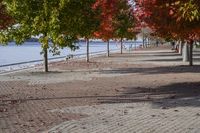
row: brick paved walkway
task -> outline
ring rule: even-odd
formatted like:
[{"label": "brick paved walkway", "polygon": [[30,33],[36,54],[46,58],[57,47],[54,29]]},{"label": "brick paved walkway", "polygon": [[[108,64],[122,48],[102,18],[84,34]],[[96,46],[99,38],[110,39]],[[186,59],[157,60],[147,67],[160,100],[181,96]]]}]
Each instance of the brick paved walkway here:
[{"label": "brick paved walkway", "polygon": [[181,62],[181,56],[168,50],[156,50],[137,51],[133,53],[126,53],[122,55],[114,54],[110,58],[100,57],[92,59],[92,63],[85,63],[80,61],[64,62],[50,65],[51,72],[47,74],[41,73],[39,69],[28,70],[4,75],[0,75],[0,133],[27,133],[44,132],[83,133],[95,132],[98,133],[113,133],[117,132],[126,133],[155,132],[196,133],[200,132],[200,81],[199,52],[195,52],[195,62],[196,66],[192,67],[185,66],[186,64]]},{"label": "brick paved walkway", "polygon": [[[67,121],[55,127],[48,132],[52,132],[74,133],[131,133],[199,133],[200,129],[200,111],[199,107],[179,107],[167,109],[164,109],[158,106],[154,106],[152,107],[150,103],[127,103],[125,104],[106,104],[95,106],[84,106],[68,108],[63,109],[59,110],[53,110],[53,112],[73,113],[77,113],[86,114],[90,116],[79,120]],[[175,100],[173,104],[179,104]],[[186,103],[189,104],[195,104],[193,103]]]}]

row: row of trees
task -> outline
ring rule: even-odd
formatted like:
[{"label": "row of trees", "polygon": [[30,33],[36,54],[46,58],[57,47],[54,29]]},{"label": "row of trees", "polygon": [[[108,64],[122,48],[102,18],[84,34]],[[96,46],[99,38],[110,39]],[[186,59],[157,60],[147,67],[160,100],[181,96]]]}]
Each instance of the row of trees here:
[{"label": "row of trees", "polygon": [[189,45],[185,45],[185,48],[190,47],[189,58],[190,65],[193,65],[192,56],[193,47],[194,41],[196,41],[200,39],[199,33],[200,31],[200,1],[198,0],[164,0],[166,1],[160,0],[152,0],[154,1],[146,0],[137,0],[136,3],[136,10],[137,8],[136,14],[137,18],[142,22],[152,29],[156,35],[157,36],[164,38],[168,40],[175,40],[183,44],[183,43],[187,43]]},{"label": "row of trees", "polygon": [[[34,36],[40,36],[39,40],[41,44],[44,57],[45,72],[48,72],[48,54],[49,42],[51,42],[54,49],[68,47],[74,50],[76,47],[73,43],[80,38],[85,38],[87,43],[87,61],[89,61],[89,38],[98,38],[108,42],[108,45],[110,39],[120,39],[122,43],[122,38],[135,38],[134,25],[135,27],[135,20],[134,16],[133,9],[129,4],[127,0],[64,0],[1,0],[0,3],[1,10],[0,13],[0,31],[0,41],[5,44],[9,41],[14,40],[18,44],[22,44],[25,40],[30,38]],[[108,56],[109,54],[109,45],[108,46]]]},{"label": "row of trees", "polygon": [[[89,38],[98,38],[108,42],[108,57],[109,55],[109,39],[117,39],[121,41],[121,54],[122,52],[122,42],[123,38],[132,39],[136,37],[136,29],[145,29],[145,27],[150,28],[154,35],[162,38],[176,40],[183,43],[188,42],[190,49],[190,65],[192,65],[192,57],[193,41],[199,40],[200,2],[197,0],[153,0],[154,1],[146,0],[137,0],[135,1],[125,0],[51,0],[0,0],[0,41],[5,44],[9,41],[14,40],[18,44],[22,44],[25,40],[35,36],[40,36],[39,40],[41,44],[44,57],[45,71],[46,73],[48,70],[48,61],[47,56],[49,45],[51,41],[53,49],[68,47],[74,50],[76,49],[74,42],[81,38],[85,38],[87,46],[87,61],[89,61]],[[130,5],[131,2],[134,6]]]}]

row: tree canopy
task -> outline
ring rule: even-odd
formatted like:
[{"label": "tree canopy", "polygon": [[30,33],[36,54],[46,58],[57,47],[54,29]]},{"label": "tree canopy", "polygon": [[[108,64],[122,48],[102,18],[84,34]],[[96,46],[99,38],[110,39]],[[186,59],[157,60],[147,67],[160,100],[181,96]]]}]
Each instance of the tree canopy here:
[{"label": "tree canopy", "polygon": [[177,0],[168,0],[164,1],[158,0],[151,1],[147,0],[139,0],[137,1],[138,9],[138,13],[137,11],[140,21],[141,21],[147,24],[150,28],[154,30],[157,35],[166,38],[171,37],[169,38],[180,39],[193,39],[198,36],[197,32],[199,31],[199,5],[198,1],[194,0],[185,0],[181,1]]},{"label": "tree canopy", "polygon": [[131,38],[131,39],[135,37],[135,29],[134,31],[135,25],[135,19],[133,9],[132,7],[127,0],[113,0],[107,1],[109,0],[97,0],[97,1],[94,6],[94,9],[97,9],[96,8],[101,10],[100,21],[100,25],[97,31],[94,32],[95,36],[98,38],[100,38],[106,41],[110,39],[125,38]]},{"label": "tree canopy", "polygon": [[118,4],[117,5],[117,11],[114,17],[113,21],[114,33],[116,38],[120,38],[121,40],[121,38],[132,39],[136,37],[136,33],[135,29],[136,21],[134,14],[134,12],[132,6],[130,5],[129,4],[127,0],[119,0]]},{"label": "tree canopy", "polygon": [[63,20],[62,19],[62,15],[64,15],[60,12],[64,9],[64,4],[63,0],[4,0],[5,5],[6,4],[9,14],[13,17],[15,21],[15,25],[14,25],[10,28],[8,32],[10,38],[15,40],[17,43],[21,43],[25,40],[32,37],[33,36],[40,36],[40,42],[42,43],[42,47],[48,48],[47,41],[50,40],[55,44],[56,44],[62,47],[66,46],[73,47],[71,44],[75,39],[73,36],[69,36],[65,35],[64,27],[62,27]]},{"label": "tree canopy", "polygon": [[0,30],[4,29],[8,27],[13,23],[14,23],[14,21],[12,17],[8,14],[4,4],[3,4],[2,0],[0,0]]},{"label": "tree canopy", "polygon": [[200,18],[199,20],[200,15],[199,11],[200,7],[200,2],[197,0],[165,0],[167,1],[159,0],[155,0],[151,1],[147,0],[137,0],[137,6],[138,16],[139,20],[143,22],[153,29],[157,36],[170,39],[186,41],[190,44],[190,65],[192,65],[192,56],[193,42],[200,39],[199,33],[200,29]]},{"label": "tree canopy", "polygon": [[[14,18],[15,24],[10,27],[4,31],[1,32],[3,36],[2,38],[7,38],[3,40],[6,44],[9,40],[15,40],[19,44],[33,36],[39,36],[42,46],[45,58],[47,58],[47,50],[49,47],[49,41],[51,41],[54,47],[69,47],[73,49],[75,48],[73,42],[77,40],[79,36],[80,37],[89,37],[97,22],[93,17],[95,17],[95,13],[90,9],[94,1],[88,0],[80,0],[82,1],[73,0],[67,1],[69,0],[4,0],[4,2],[10,15]],[[47,59],[45,59],[45,71],[48,71],[47,63]]]},{"label": "tree canopy", "polygon": [[[154,0],[137,0],[131,3],[130,0],[53,0],[0,0],[1,4],[0,15],[1,19],[0,24],[1,33],[0,40],[3,42],[7,42],[14,39],[17,43],[21,43],[25,40],[30,38],[33,36],[39,36],[43,51],[46,51],[49,47],[49,42],[51,42],[54,47],[69,47],[73,49],[77,47],[73,44],[78,38],[99,38],[105,40],[123,38],[130,39],[135,38],[136,33],[138,33],[137,28],[143,29],[148,26],[158,37],[186,40],[196,40],[200,38],[200,22],[200,2],[197,0]],[[133,6],[129,4],[137,3]]]}]

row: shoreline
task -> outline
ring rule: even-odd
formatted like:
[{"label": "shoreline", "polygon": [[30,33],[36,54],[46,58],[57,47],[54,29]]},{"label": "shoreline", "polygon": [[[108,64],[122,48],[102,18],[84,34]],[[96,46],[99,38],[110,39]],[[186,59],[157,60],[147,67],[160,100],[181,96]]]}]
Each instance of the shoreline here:
[{"label": "shoreline", "polygon": [[[42,59],[40,60],[30,61],[26,62],[16,63],[4,65],[0,66],[0,75],[4,75],[4,74],[16,72],[25,70],[32,69],[40,67],[44,66],[43,65],[43,61]],[[48,59],[49,63],[49,65],[52,63],[60,62],[61,61],[65,61],[67,56],[60,56],[62,57],[57,57]],[[73,55],[73,58],[67,60],[84,60],[84,59],[86,55],[86,53],[82,54]],[[99,52],[94,52],[90,53],[90,58],[92,58],[104,55],[104,54],[106,55],[105,51],[97,51]],[[120,51],[116,49],[115,49],[114,50],[110,50],[110,53],[116,53]]]}]

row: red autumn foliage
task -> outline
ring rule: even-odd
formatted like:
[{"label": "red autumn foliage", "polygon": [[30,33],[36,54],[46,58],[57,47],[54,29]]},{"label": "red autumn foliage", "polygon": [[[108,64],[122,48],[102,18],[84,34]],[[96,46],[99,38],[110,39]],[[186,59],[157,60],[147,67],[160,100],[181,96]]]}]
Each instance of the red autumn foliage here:
[{"label": "red autumn foliage", "polygon": [[100,27],[99,25],[98,31],[94,32],[94,36],[98,38],[100,38],[106,41],[112,38],[113,37],[113,33],[114,31],[112,23],[114,15],[116,14],[117,10],[117,6],[118,0],[97,0],[93,7],[93,9],[100,9],[101,12],[100,17]]},{"label": "red autumn foliage", "polygon": [[5,29],[13,22],[14,22],[11,16],[10,17],[6,11],[5,6],[5,5],[2,4],[2,0],[0,0],[0,29]]},{"label": "red autumn foliage", "polygon": [[[148,25],[151,29],[155,31],[155,32],[158,36],[166,38],[181,39],[199,39],[200,37],[200,27],[199,22],[198,20],[190,21],[187,19],[179,12],[181,7],[189,2],[188,0],[179,1],[175,0],[164,0],[166,1],[160,0],[137,0],[136,2],[137,8],[136,6],[137,14],[137,19],[141,22],[143,22]],[[200,2],[195,0],[192,2],[197,2],[193,4],[200,6]],[[192,10],[188,10],[188,14],[190,11]]]},{"label": "red autumn foliage", "polygon": [[97,0],[93,7],[93,9],[100,9],[101,14],[100,17],[100,25],[98,29],[94,34],[95,37],[103,39],[104,41],[108,41],[110,39],[114,39],[121,38],[122,36],[126,38],[132,38],[129,36],[135,36],[135,26],[134,11],[132,7],[130,5],[128,1],[129,0]]}]

